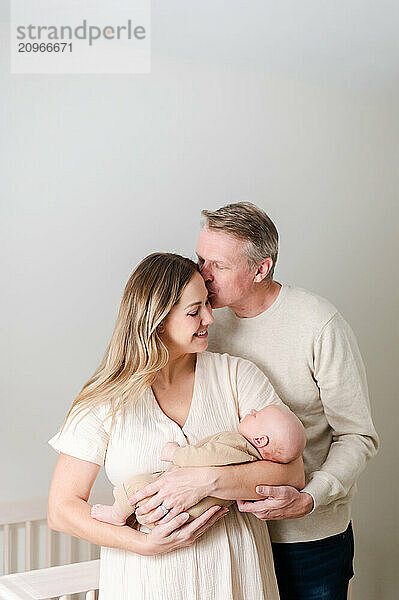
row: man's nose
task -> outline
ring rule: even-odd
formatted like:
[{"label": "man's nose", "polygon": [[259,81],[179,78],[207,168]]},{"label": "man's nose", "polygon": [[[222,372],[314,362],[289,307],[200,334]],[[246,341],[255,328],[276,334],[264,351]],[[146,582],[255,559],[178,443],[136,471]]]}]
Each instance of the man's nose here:
[{"label": "man's nose", "polygon": [[211,281],[212,279],[212,275],[210,267],[210,265],[205,262],[204,262],[200,268],[200,271],[202,276],[205,281]]}]

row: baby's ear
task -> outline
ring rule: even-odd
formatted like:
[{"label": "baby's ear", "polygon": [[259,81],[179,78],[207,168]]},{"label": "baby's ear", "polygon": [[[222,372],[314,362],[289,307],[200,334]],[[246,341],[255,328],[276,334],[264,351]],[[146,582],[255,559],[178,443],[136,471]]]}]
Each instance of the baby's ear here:
[{"label": "baby's ear", "polygon": [[267,436],[261,436],[253,438],[253,442],[254,446],[258,448],[262,448],[268,445],[269,443],[269,437]]}]

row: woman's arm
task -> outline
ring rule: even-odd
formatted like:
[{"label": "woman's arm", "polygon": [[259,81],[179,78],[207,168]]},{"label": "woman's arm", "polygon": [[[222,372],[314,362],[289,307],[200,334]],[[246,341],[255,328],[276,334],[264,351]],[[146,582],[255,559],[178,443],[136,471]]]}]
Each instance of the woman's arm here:
[{"label": "woman's arm", "polygon": [[258,485],[268,485],[272,486],[289,485],[299,490],[303,488],[305,484],[303,461],[301,457],[287,464],[282,464],[265,460],[248,463],[241,465],[234,465],[221,468],[219,467],[211,468],[210,489],[210,495],[218,498],[236,500],[240,499],[251,500],[258,500],[264,497],[254,491]]},{"label": "woman's arm", "polygon": [[58,459],[50,487],[48,503],[48,523],[51,528],[88,541],[95,544],[128,550],[137,551],[140,545],[140,538],[144,535],[127,527],[117,527],[97,521],[90,516],[91,505],[87,504],[91,489],[100,469],[99,465],[61,453]]},{"label": "woman's arm", "polygon": [[162,504],[170,509],[167,518],[172,518],[177,514],[195,505],[203,498],[208,496],[230,500],[244,499],[249,500],[257,500],[265,498],[255,491],[257,485],[289,485],[301,490],[305,484],[303,464],[302,457],[290,463],[282,464],[263,460],[245,464],[219,467],[190,467],[180,468],[166,472],[161,477],[138,492],[131,499],[132,504],[151,496],[153,496],[137,510],[137,514],[141,516],[141,521],[149,523],[157,521],[163,513],[158,507]]},{"label": "woman's arm", "polygon": [[167,523],[158,526],[149,534],[142,533],[127,526],[119,527],[97,521],[90,515],[91,507],[88,503],[90,492],[100,468],[98,465],[61,453],[57,462],[50,488],[48,504],[48,523],[50,528],[59,531],[81,538],[98,545],[126,550],[144,555],[152,555],[171,551],[184,546],[189,546],[215,522],[226,513],[219,507],[214,507],[184,527],[185,522],[189,517],[188,513],[181,513]]}]

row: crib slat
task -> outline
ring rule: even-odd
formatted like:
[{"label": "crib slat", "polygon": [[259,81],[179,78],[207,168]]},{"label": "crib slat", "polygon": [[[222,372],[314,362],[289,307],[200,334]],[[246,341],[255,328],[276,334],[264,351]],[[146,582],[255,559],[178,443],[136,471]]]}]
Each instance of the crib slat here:
[{"label": "crib slat", "polygon": [[51,567],[52,565],[52,531],[48,526],[46,529],[46,567]]},{"label": "crib slat", "polygon": [[94,553],[95,547],[89,541],[87,544],[87,551],[86,556],[87,554],[87,560],[92,560],[94,557]]},{"label": "crib slat", "polygon": [[11,546],[10,525],[5,523],[3,531],[4,540],[3,538],[3,572],[5,576],[10,573]]},{"label": "crib slat", "polygon": [[72,537],[68,535],[66,538],[66,562],[67,564],[71,564],[72,562],[72,547],[73,539]]},{"label": "crib slat", "polygon": [[95,600],[95,597],[96,595],[94,590],[92,590],[87,592],[85,597],[86,599],[87,600]]},{"label": "crib slat", "polygon": [[32,553],[32,521],[26,521],[25,524],[25,571],[29,571],[32,567],[31,563]]}]

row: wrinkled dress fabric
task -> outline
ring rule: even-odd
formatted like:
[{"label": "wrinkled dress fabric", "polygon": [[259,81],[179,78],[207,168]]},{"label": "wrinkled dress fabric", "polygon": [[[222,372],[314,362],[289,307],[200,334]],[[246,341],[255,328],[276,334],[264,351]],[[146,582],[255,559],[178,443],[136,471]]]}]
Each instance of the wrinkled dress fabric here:
[{"label": "wrinkled dress fabric", "polygon": [[[251,362],[224,354],[204,352],[197,356],[193,397],[187,420],[182,428],[164,414],[150,390],[117,421],[110,436],[107,421],[103,422],[107,407],[90,411],[78,425],[72,424],[49,442],[58,451],[105,466],[107,475],[113,486],[120,486],[122,482],[139,473],[165,470],[166,464],[159,459],[162,448],[167,441],[175,441],[182,445],[195,443],[212,434],[222,431],[236,431],[240,419],[253,408],[259,409],[271,403],[281,403],[265,376]],[[100,589],[99,600],[243,600],[279,600],[267,524],[252,515],[241,514],[233,504],[226,517],[222,518],[190,547],[157,556],[145,556],[122,550],[105,547],[101,548]]]}]

